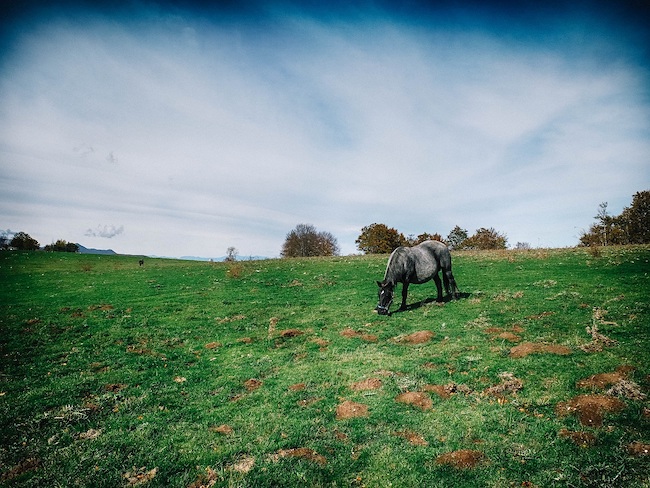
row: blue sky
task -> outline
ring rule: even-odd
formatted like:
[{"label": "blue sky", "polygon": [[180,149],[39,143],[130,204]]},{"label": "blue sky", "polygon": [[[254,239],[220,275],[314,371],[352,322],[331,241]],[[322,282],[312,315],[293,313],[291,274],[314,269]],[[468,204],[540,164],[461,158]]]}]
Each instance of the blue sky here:
[{"label": "blue sky", "polygon": [[232,245],[243,255],[278,256],[286,234],[301,222],[336,235],[343,254],[357,252],[354,242],[364,225],[381,222],[408,235],[426,232],[447,235],[456,224],[472,233],[480,227],[492,227],[507,235],[510,246],[525,241],[537,248],[577,245],[580,230],[588,228],[601,202],[606,201],[614,215],[630,204],[634,192],[650,189],[650,72],[646,8],[624,2],[613,8],[606,2],[549,2],[541,10],[532,2],[367,3],[330,3],[327,7],[289,2],[253,2],[205,7],[205,3],[151,2],[108,3],[98,8],[89,3],[9,3],[0,41],[0,228],[26,231],[44,245],[58,238],[128,254],[220,256]]}]

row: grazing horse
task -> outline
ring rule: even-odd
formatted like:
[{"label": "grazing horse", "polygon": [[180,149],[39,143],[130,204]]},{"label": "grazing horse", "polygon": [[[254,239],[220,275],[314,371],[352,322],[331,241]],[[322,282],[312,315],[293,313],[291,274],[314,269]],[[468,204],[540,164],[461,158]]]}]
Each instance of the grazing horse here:
[{"label": "grazing horse", "polygon": [[452,273],[451,256],[448,247],[439,241],[429,240],[410,248],[406,247],[397,247],[390,256],[383,281],[376,281],[379,288],[379,302],[376,309],[380,315],[388,315],[393,298],[395,287],[398,282],[402,283],[402,302],[399,310],[405,310],[409,283],[421,284],[433,279],[437,289],[437,301],[442,302],[442,284],[438,272],[442,270],[446,293],[454,298],[458,297],[459,291]]},{"label": "grazing horse", "polygon": [[144,261],[145,260],[141,259],[139,261],[139,266],[143,266],[144,265]]}]

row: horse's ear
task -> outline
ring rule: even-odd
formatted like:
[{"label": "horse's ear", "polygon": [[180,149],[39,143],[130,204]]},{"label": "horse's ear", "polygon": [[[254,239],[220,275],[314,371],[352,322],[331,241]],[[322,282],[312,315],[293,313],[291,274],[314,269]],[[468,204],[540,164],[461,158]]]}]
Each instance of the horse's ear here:
[{"label": "horse's ear", "polygon": [[383,286],[382,282],[378,281],[376,282],[379,287],[381,288]]}]

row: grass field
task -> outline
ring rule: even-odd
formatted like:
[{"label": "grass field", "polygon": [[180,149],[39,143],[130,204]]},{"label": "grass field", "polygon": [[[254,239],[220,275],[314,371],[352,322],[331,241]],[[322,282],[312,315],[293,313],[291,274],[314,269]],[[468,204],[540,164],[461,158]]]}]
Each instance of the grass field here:
[{"label": "grass field", "polygon": [[218,263],[149,259],[140,268],[137,257],[0,252],[0,486],[165,487],[251,486],[490,487],[650,486],[650,363],[650,247],[605,248],[593,255],[584,249],[454,253],[454,273],[464,298],[436,305],[434,284],[411,286],[408,310],[386,317],[375,314],[377,280],[383,277],[387,256],[370,256]]}]

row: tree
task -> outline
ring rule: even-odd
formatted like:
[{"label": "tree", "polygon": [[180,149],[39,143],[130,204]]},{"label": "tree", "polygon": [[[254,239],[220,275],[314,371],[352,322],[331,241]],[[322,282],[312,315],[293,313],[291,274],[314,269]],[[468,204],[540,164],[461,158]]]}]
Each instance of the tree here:
[{"label": "tree", "polygon": [[45,251],[54,252],[71,252],[76,253],[79,249],[78,245],[74,243],[69,243],[64,240],[60,239],[53,243],[45,246],[44,249]]},{"label": "tree", "polygon": [[650,243],[650,191],[637,192],[633,197],[632,205],[624,209],[620,217],[621,223],[624,226],[627,237],[627,243],[632,244],[645,244]]},{"label": "tree", "polygon": [[16,249],[21,250],[37,250],[41,247],[38,242],[30,236],[24,232],[19,232],[15,234],[10,243],[10,246]]},{"label": "tree", "polygon": [[432,234],[426,233],[419,234],[416,238],[411,234],[407,239],[408,245],[413,246],[417,245],[428,240],[434,240],[443,242],[443,240],[441,235],[437,233]]},{"label": "tree", "polygon": [[237,260],[237,258],[238,252],[236,248],[231,246],[227,248],[227,254],[224,260],[226,262],[233,262]]},{"label": "tree", "polygon": [[447,243],[450,249],[460,249],[464,241],[468,238],[468,234],[467,230],[463,229],[456,225],[449,234],[447,238]]},{"label": "tree", "polygon": [[295,229],[288,233],[282,248],[281,256],[286,258],[291,257],[300,257],[331,256],[338,255],[340,251],[336,238],[330,232],[318,232],[314,226],[310,224],[298,224]]},{"label": "tree", "polygon": [[595,218],[597,222],[590,226],[589,231],[583,231],[579,239],[582,246],[598,246],[640,244],[650,243],[650,190],[635,193],[631,206],[625,208],[620,216],[610,216],[607,211],[607,202],[599,204],[599,209]]},{"label": "tree", "polygon": [[374,223],[368,226],[363,227],[360,235],[355,241],[357,248],[367,254],[381,254],[390,253],[398,247],[408,245],[406,238],[394,228],[389,228],[383,224]]},{"label": "tree", "polygon": [[506,249],[507,247],[507,235],[498,233],[494,228],[485,229],[487,228],[479,228],[473,236],[463,241],[461,247],[463,249],[487,250]]}]

